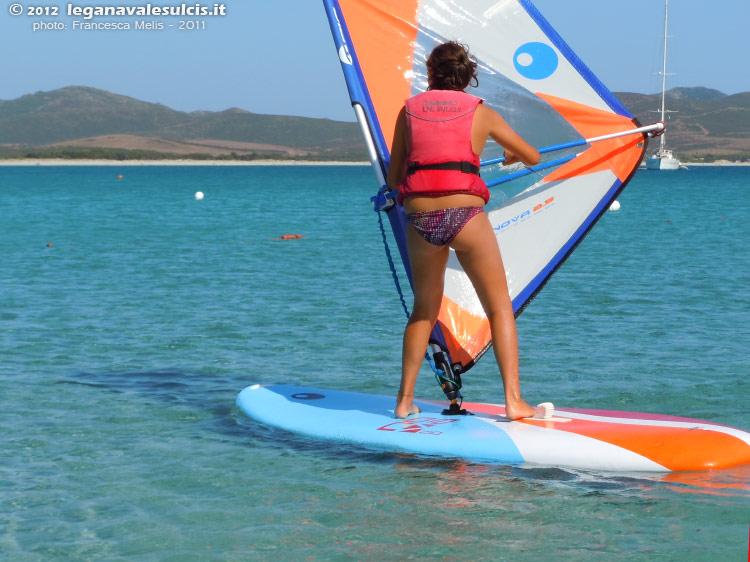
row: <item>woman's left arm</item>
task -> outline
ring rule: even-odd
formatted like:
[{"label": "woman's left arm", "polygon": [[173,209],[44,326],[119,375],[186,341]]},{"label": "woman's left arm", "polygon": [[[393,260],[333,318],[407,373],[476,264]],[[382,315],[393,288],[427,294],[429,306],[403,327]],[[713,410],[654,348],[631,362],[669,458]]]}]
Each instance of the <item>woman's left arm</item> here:
[{"label": "woman's left arm", "polygon": [[395,128],[391,150],[387,182],[389,186],[392,190],[397,190],[406,178],[408,146],[406,120],[405,110],[403,106],[397,118]]}]

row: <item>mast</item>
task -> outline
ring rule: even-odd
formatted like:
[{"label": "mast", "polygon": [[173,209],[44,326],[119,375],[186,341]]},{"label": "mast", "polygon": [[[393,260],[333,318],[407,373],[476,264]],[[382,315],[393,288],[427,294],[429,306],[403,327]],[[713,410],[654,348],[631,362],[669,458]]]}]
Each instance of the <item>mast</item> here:
[{"label": "mast", "polygon": [[[666,71],[667,49],[668,0],[665,0],[664,36],[663,59],[662,84],[661,114],[661,121],[664,122],[665,114],[665,102],[666,80]],[[660,153],[665,149],[665,134],[662,134],[660,140]]]}]

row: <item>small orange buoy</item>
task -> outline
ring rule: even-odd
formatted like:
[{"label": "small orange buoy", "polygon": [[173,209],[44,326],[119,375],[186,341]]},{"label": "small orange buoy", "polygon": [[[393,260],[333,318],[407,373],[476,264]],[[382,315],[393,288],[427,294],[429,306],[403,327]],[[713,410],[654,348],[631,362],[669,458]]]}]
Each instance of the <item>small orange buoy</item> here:
[{"label": "small orange buoy", "polygon": [[282,240],[299,239],[303,238],[303,235],[299,234],[284,234],[279,237],[275,238],[271,238],[271,240]]},{"label": "small orange buoy", "polygon": [[118,175],[118,180],[122,180],[123,179],[123,175]]},{"label": "small orange buoy", "polygon": [[46,245],[47,247],[51,247],[54,245],[51,243],[47,243]]}]

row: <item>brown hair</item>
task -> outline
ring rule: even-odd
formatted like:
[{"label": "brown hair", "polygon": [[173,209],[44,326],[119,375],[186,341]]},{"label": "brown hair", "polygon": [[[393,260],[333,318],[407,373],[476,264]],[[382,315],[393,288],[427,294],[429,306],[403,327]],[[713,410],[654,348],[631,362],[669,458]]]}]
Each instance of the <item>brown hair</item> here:
[{"label": "brown hair", "polygon": [[451,40],[435,47],[427,60],[428,78],[428,88],[440,90],[455,90],[462,91],[469,86],[471,82],[475,81],[474,87],[478,86],[477,70],[477,63],[472,59],[466,46]]}]

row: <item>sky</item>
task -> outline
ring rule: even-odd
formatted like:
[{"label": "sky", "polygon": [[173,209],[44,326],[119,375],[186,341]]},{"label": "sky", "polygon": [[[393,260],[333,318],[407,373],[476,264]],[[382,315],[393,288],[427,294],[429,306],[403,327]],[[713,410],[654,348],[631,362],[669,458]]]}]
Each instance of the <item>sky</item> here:
[{"label": "sky", "polygon": [[[3,0],[0,9],[0,100],[14,99],[22,95],[74,85],[93,87],[151,102],[157,102],[180,111],[220,111],[234,107],[258,113],[301,116],[350,121],[354,118],[321,0],[216,0],[225,6],[225,16],[145,18],[165,25],[163,30],[71,30],[71,21],[83,18],[65,16],[69,6],[145,6],[146,0],[86,0],[77,5],[75,0],[35,0],[38,9],[59,14],[28,15],[29,0]],[[585,63],[612,90],[652,94],[660,91],[664,14],[664,0],[534,0],[536,6]],[[667,87],[707,86],[729,94],[750,91],[750,75],[746,58],[750,53],[750,0],[674,0],[670,3]],[[154,6],[180,4],[181,0],[150,0]],[[197,29],[179,29],[179,21],[197,21]],[[67,29],[33,29],[42,22],[49,27],[66,23]],[[144,18],[108,18],[89,21],[136,21]],[[214,0],[187,0],[189,7],[200,1],[212,9]],[[21,5],[24,14],[12,15]]]}]

